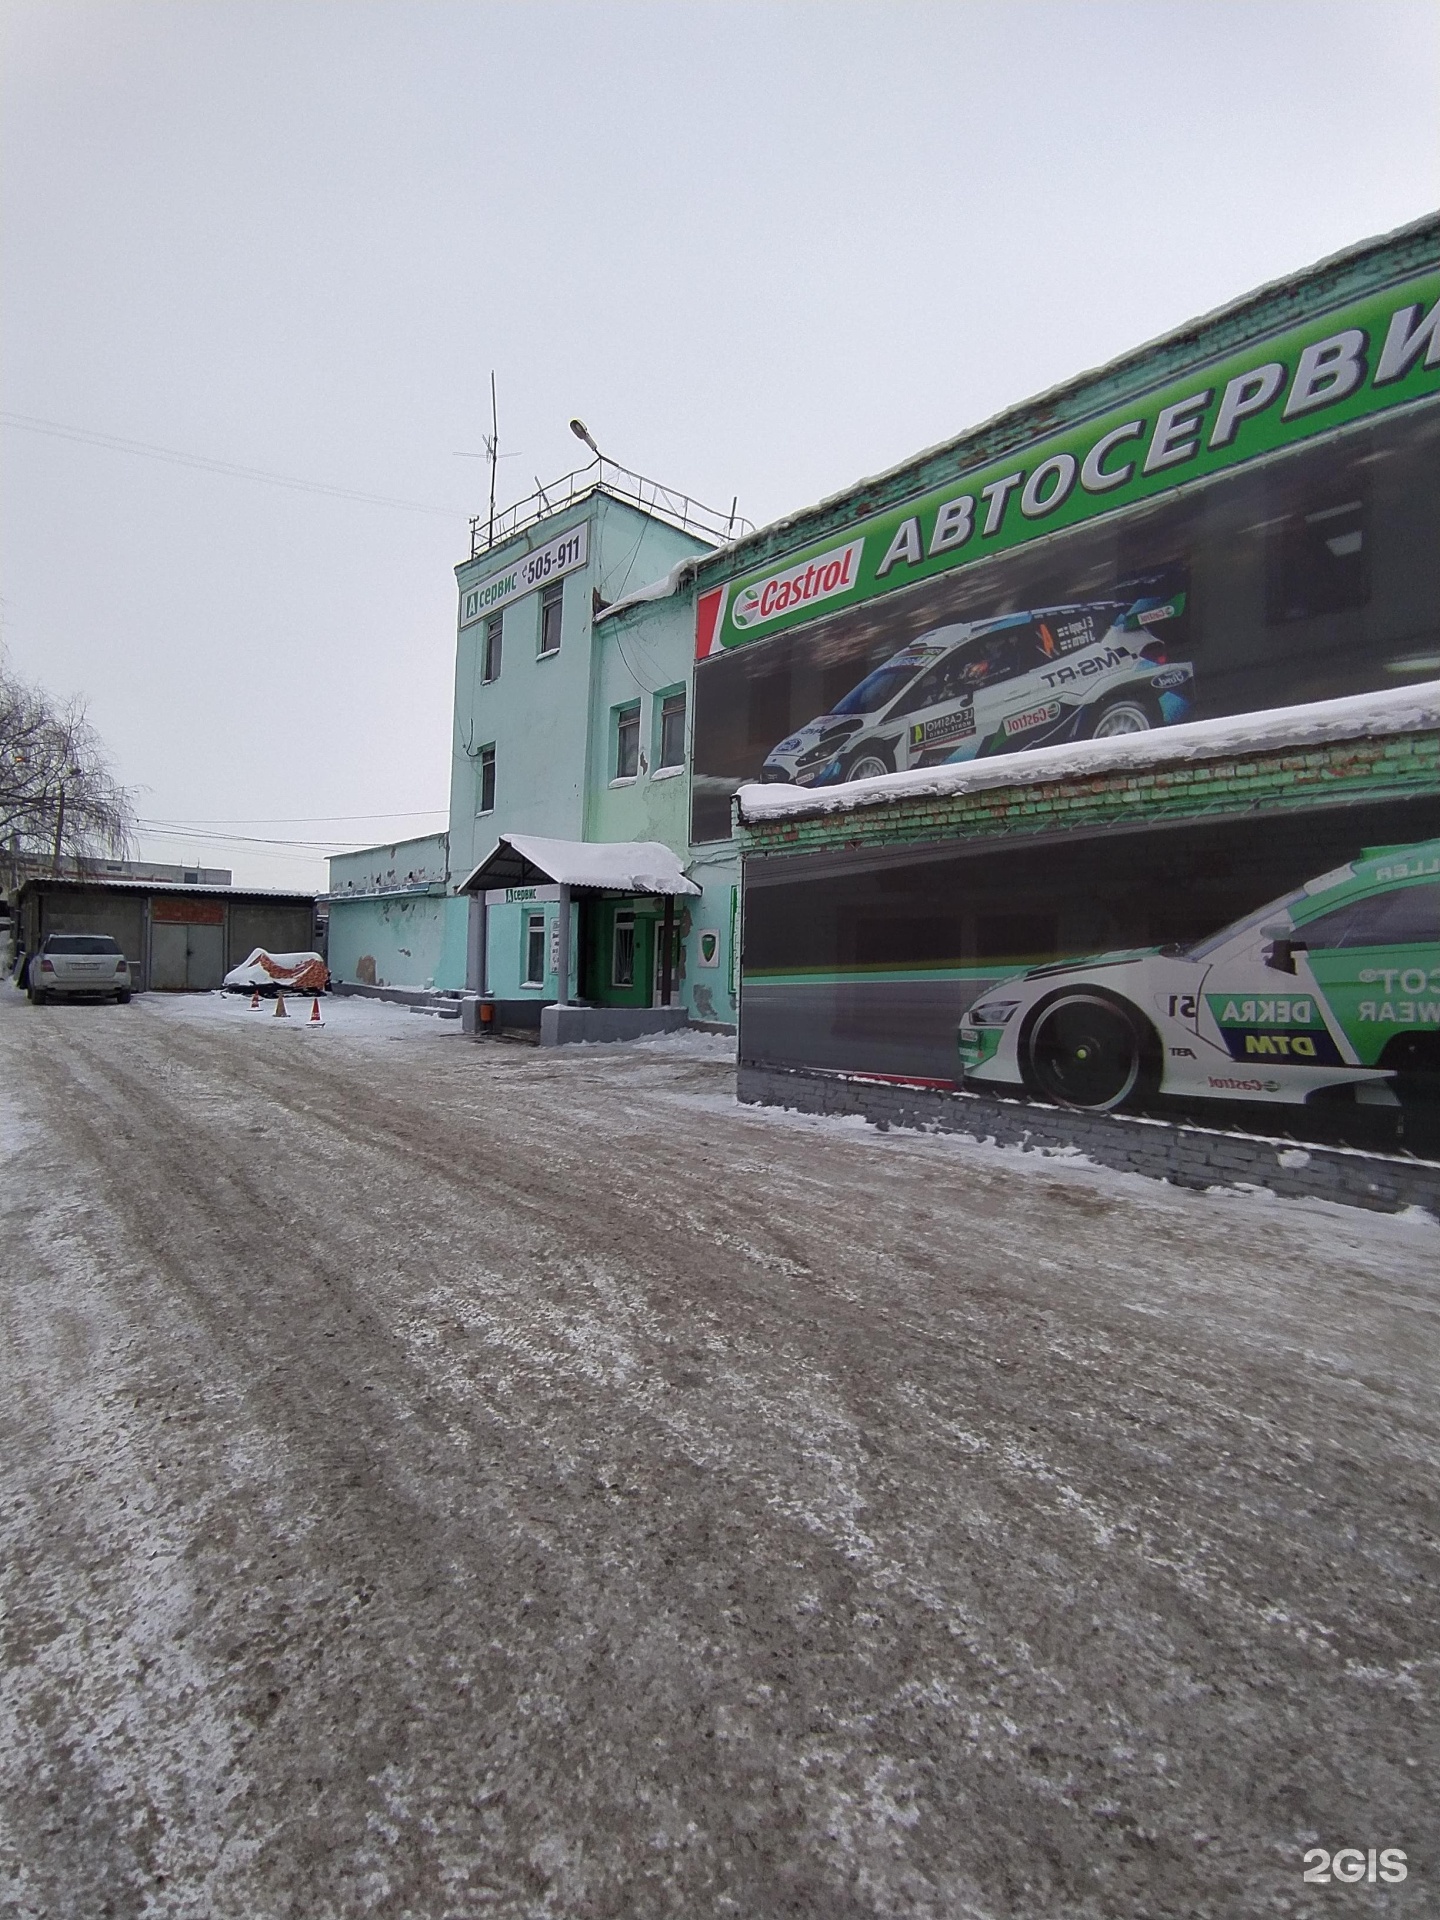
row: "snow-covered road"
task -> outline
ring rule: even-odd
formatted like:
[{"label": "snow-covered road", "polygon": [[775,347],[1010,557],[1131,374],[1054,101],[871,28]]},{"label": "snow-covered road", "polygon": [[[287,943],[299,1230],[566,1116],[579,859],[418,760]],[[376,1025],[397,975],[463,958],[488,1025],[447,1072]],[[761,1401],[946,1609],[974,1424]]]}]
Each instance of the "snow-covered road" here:
[{"label": "snow-covered road", "polygon": [[[1435,1912],[1440,1896],[1435,1683],[1440,1612],[1440,1231],[1433,1222],[1234,1194],[1195,1195],[1063,1161],[735,1106],[725,1044],[702,1037],[555,1053],[464,1041],[453,1024],[366,1002],[327,1002],[323,1029],[214,997],[36,1010],[0,991],[0,1911],[23,1916],[744,1916],[1215,1916]],[[1308,1846],[1405,1847],[1412,1873],[1400,1887],[1307,1887],[1300,1866]]]}]

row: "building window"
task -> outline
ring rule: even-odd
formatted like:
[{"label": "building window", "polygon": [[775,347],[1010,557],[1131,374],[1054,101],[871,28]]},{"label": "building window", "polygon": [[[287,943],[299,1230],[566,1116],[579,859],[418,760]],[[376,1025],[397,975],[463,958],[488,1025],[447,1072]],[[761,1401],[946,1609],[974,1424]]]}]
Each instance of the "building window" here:
[{"label": "building window", "polygon": [[479,771],[478,780],[479,792],[477,813],[488,813],[494,811],[496,790],[496,750],[493,744],[482,748],[479,755]]},{"label": "building window", "polygon": [[686,697],[683,690],[663,697],[660,706],[657,769],[678,768],[684,765]]},{"label": "building window", "polygon": [[542,657],[556,653],[560,650],[563,595],[563,582],[556,582],[545,588],[541,596],[539,653]]},{"label": "building window", "polygon": [[612,985],[616,987],[633,987],[635,975],[635,917],[632,911],[616,912],[614,923],[612,961]]},{"label": "building window", "polygon": [[634,779],[638,773],[641,707],[638,701],[616,710],[615,779]]},{"label": "building window", "polygon": [[526,917],[523,986],[543,987],[545,983],[546,939],[546,922],[544,913],[528,913]]},{"label": "building window", "polygon": [[483,645],[483,663],[482,680],[487,683],[497,680],[501,672],[503,617],[500,613],[488,618],[485,623]]}]

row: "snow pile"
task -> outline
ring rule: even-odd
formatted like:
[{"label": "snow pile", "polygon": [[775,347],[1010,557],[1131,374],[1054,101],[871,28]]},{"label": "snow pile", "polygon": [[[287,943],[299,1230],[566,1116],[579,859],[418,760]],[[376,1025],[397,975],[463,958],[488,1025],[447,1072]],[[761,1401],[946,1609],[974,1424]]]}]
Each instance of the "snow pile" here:
[{"label": "snow pile", "polygon": [[325,990],[329,980],[328,969],[321,955],[313,951],[276,954],[257,948],[251,952],[246,962],[232,969],[224,976],[224,987],[231,991],[277,987],[287,988],[304,993],[317,993]]},{"label": "snow pile", "polygon": [[1041,748],[984,759],[896,773],[820,790],[757,782],[741,786],[737,796],[741,823],[752,823],[799,814],[839,812],[900,800],[1088,777],[1117,770],[1147,769],[1243,753],[1426,730],[1440,726],[1440,680],[1420,685],[1179,725],[1159,730]]}]

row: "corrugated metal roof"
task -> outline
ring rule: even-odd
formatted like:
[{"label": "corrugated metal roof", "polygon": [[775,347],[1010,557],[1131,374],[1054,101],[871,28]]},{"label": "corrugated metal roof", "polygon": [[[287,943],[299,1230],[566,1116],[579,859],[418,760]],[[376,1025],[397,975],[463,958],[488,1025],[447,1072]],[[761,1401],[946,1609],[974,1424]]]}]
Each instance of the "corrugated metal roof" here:
[{"label": "corrugated metal roof", "polygon": [[215,886],[171,882],[80,877],[71,875],[45,875],[28,877],[17,891],[15,898],[20,899],[30,890],[49,890],[119,892],[202,898],[287,900],[314,905],[318,895],[290,890]]}]

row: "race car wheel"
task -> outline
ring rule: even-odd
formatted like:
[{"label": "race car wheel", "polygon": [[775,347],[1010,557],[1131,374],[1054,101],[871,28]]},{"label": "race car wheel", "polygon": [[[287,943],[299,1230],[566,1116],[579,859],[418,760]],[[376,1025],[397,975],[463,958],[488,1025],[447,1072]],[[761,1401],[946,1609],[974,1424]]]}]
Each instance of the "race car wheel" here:
[{"label": "race car wheel", "polygon": [[1032,1093],[1067,1107],[1106,1112],[1123,1104],[1152,1080],[1150,1035],[1140,1020],[1124,1003],[1098,993],[1077,991],[1058,995],[1038,1009],[1021,1040],[1024,1076]]},{"label": "race car wheel", "polygon": [[1105,704],[1097,715],[1091,734],[1091,738],[1106,738],[1148,731],[1155,725],[1152,713],[1146,702],[1133,696],[1122,696]]},{"label": "race car wheel", "polygon": [[845,780],[850,781],[884,776],[895,770],[889,755],[883,751],[869,750],[861,753],[846,769]]}]

